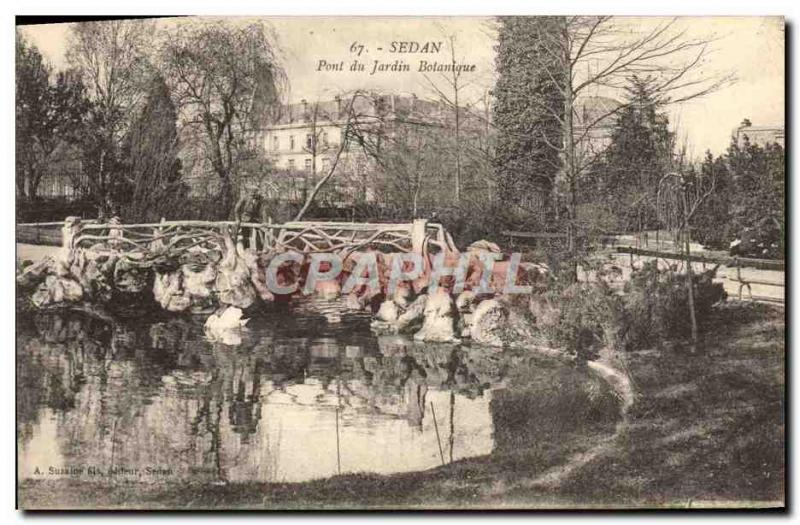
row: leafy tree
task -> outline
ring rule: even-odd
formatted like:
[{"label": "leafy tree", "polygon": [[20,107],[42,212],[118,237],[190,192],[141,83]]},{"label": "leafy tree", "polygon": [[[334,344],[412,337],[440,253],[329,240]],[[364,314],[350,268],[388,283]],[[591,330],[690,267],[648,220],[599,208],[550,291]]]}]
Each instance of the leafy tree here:
[{"label": "leafy tree", "polygon": [[18,32],[16,48],[16,182],[17,195],[29,199],[36,199],[40,182],[47,172],[59,145],[74,143],[80,135],[85,117],[89,107],[84,86],[80,78],[74,71],[58,72],[55,83],[51,83],[52,70],[43,60],[42,56],[36,47],[30,44]]},{"label": "leafy tree", "polygon": [[614,228],[619,231],[640,231],[657,226],[656,197],[656,188],[660,179],[669,171],[673,162],[674,133],[670,131],[668,117],[659,111],[661,104],[653,97],[652,90],[654,79],[650,77],[643,78],[634,75],[626,89],[628,97],[616,116],[609,146],[604,151],[600,161],[592,168],[590,179],[587,183],[587,191],[579,196],[580,203],[603,203],[614,220]]},{"label": "leafy tree", "polygon": [[277,104],[284,86],[284,73],[278,62],[276,49],[262,24],[253,24],[243,26],[218,22],[183,25],[171,35],[164,52],[165,77],[169,80],[175,101],[187,136],[200,137],[208,161],[220,184],[219,211],[225,217],[233,211],[235,193],[234,182],[241,162],[252,157],[251,133]]},{"label": "leafy tree", "polygon": [[67,56],[69,62],[78,72],[86,85],[91,105],[81,142],[84,170],[87,176],[92,196],[101,214],[117,213],[120,203],[114,201],[114,195],[119,193],[124,184],[123,175],[125,164],[121,157],[122,145],[135,111],[144,93],[151,68],[147,53],[155,38],[155,24],[150,20],[113,20],[100,22],[80,22],[72,27],[68,45]]},{"label": "leafy tree", "polygon": [[40,160],[37,150],[37,143],[42,135],[48,134],[45,128],[46,114],[46,101],[48,97],[50,70],[37,48],[26,41],[23,35],[17,32],[16,49],[16,116],[16,188],[18,196],[32,197],[33,180],[36,175]]},{"label": "leafy tree", "polygon": [[546,205],[553,205],[551,199],[542,199],[553,191],[555,179],[561,164],[556,149],[547,147],[548,143],[557,144],[561,142],[560,122],[563,109],[563,98],[550,78],[549,72],[539,64],[543,55],[544,35],[558,29],[554,19],[547,17],[501,17],[496,48],[496,65],[498,77],[494,91],[493,123],[497,130],[496,151],[494,164],[498,190],[502,201],[519,206],[527,213],[537,213]]},{"label": "leafy tree", "polygon": [[178,147],[176,122],[177,115],[166,84],[160,75],[156,75],[152,80],[143,108],[131,126],[123,146],[126,165],[126,180],[124,184],[125,195],[123,213],[125,219],[133,222],[146,221],[157,221],[160,217],[168,215],[173,207],[173,201],[183,188],[181,181],[181,166],[177,156]]}]

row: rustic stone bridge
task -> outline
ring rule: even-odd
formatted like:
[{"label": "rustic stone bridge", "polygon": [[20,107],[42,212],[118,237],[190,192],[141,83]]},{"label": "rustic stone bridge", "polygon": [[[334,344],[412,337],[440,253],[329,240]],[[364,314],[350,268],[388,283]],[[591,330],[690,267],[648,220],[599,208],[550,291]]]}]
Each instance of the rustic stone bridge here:
[{"label": "rustic stone bridge", "polygon": [[[443,225],[422,220],[398,224],[335,222],[246,223],[233,221],[162,221],[158,223],[124,224],[115,218],[104,224],[69,216],[61,226],[61,248],[58,255],[23,268],[16,282],[34,308],[51,308],[96,304],[112,309],[121,304],[156,304],[166,311],[210,314],[205,327],[225,340],[227,327],[239,328],[242,312],[263,304],[311,293],[324,300],[342,299],[342,309],[372,311],[378,331],[413,332],[416,339],[441,342],[455,341],[467,334],[478,342],[499,344],[497,333],[509,320],[505,305],[488,297],[509,290],[508,283],[539,280],[546,268],[521,266],[518,256],[505,261],[494,243],[479,240],[461,254]],[[492,252],[494,264],[487,267],[481,253]]]}]

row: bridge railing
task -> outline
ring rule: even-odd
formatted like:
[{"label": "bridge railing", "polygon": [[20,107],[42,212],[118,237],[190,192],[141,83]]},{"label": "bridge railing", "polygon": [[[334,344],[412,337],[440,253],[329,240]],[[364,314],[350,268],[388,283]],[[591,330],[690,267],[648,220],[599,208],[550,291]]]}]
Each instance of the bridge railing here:
[{"label": "bridge railing", "polygon": [[59,244],[70,249],[78,247],[86,248],[96,244],[105,244],[118,250],[149,254],[177,254],[196,246],[211,246],[223,248],[227,239],[240,240],[250,248],[259,252],[292,250],[306,253],[349,252],[369,247],[405,252],[457,250],[452,238],[442,225],[421,220],[396,224],[322,221],[303,221],[280,223],[259,223],[228,221],[213,222],[196,220],[174,221],[162,221],[157,223],[123,224],[117,218],[105,223],[85,221],[72,217],[61,223],[33,223],[17,225],[18,241],[31,242],[30,235],[19,236],[21,232],[35,232],[35,241],[39,241],[40,231],[48,231],[48,244]]},{"label": "bridge railing", "polygon": [[[712,256],[704,254],[690,254],[689,259],[692,263],[701,264],[703,269],[708,265],[717,265],[735,271],[732,275],[729,271],[718,278],[729,281],[737,287],[737,296],[739,300],[761,301],[781,304],[785,304],[785,261],[736,257],[730,257]],[[643,257],[655,259],[671,260],[682,262],[686,261],[686,254],[641,249],[629,247],[618,247],[616,251],[621,254],[628,254],[630,261],[630,266],[633,267],[635,257]],[[763,294],[759,295],[753,294],[753,285],[761,287],[777,288],[781,289],[781,296]],[[761,274],[775,275],[775,272],[780,272],[780,280],[771,280],[758,277],[756,273],[752,276],[742,274],[744,270],[760,271]],[[747,295],[743,294],[746,288]]]}]

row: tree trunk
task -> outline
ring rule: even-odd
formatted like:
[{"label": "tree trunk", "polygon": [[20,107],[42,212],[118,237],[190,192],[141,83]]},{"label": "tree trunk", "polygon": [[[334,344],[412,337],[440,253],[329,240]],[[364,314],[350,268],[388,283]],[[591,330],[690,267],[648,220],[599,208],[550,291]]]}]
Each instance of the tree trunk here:
[{"label": "tree trunk", "polygon": [[694,295],[693,278],[693,270],[691,264],[689,234],[684,234],[685,258],[687,266],[686,271],[686,282],[687,287],[692,340],[693,351],[698,342],[698,328],[696,316]]},{"label": "tree trunk", "polygon": [[223,176],[221,179],[221,185],[219,199],[218,213],[221,218],[230,219],[230,215],[233,210],[233,187],[232,182],[229,176]]},{"label": "tree trunk", "polygon": [[455,201],[457,205],[460,204],[461,176],[461,149],[460,126],[459,93],[459,88],[456,80],[454,83],[454,94],[455,116],[455,129],[456,151],[456,163],[455,186]]},{"label": "tree trunk", "polygon": [[[570,258],[570,270],[572,274],[571,279],[577,282],[577,256],[576,231],[576,215],[577,183],[576,178],[574,124],[573,120],[574,104],[574,95],[571,82],[567,81],[565,85],[564,102],[564,118],[563,141],[564,145],[563,158],[564,175],[567,188],[567,229],[568,251]],[[571,78],[572,72],[570,67],[566,72],[567,78]]]}]

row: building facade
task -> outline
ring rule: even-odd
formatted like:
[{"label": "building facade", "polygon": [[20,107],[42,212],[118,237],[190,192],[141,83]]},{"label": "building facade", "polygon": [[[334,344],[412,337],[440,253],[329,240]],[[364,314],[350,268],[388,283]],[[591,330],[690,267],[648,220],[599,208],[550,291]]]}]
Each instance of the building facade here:
[{"label": "building facade", "polygon": [[783,125],[753,125],[750,120],[745,118],[739,126],[733,130],[732,135],[733,139],[738,146],[743,146],[746,139],[751,144],[757,145],[763,147],[769,144],[777,144],[785,149],[785,130]]},{"label": "building facade", "polygon": [[[408,129],[425,129],[434,134],[446,135],[452,129],[453,109],[445,104],[421,99],[414,95],[378,94],[360,94],[311,103],[305,100],[283,106],[276,117],[258,131],[257,144],[266,154],[275,169],[272,175],[274,192],[281,192],[283,199],[289,194],[289,200],[302,200],[320,179],[334,170],[336,183],[325,186],[329,205],[344,205],[356,202],[375,203],[380,197],[380,182],[375,178],[382,147],[395,142],[395,138]],[[466,137],[475,132],[476,124],[472,119],[462,118],[461,124]]]}]

